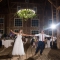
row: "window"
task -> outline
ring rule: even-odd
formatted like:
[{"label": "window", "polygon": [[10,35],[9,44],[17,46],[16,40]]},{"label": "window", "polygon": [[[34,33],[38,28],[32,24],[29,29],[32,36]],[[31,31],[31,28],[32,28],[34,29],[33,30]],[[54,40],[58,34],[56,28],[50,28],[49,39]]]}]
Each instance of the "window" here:
[{"label": "window", "polygon": [[2,18],[0,18],[0,24],[3,24],[4,23],[4,19]]},{"label": "window", "polygon": [[33,9],[37,14],[37,7],[33,7]]},{"label": "window", "polygon": [[32,21],[32,26],[37,27],[38,25],[38,23],[39,21],[35,19],[33,20]]},{"label": "window", "polygon": [[52,35],[52,31],[50,29],[49,34],[50,35]]},{"label": "window", "polygon": [[38,31],[34,31],[33,29],[32,34],[38,34],[40,32]]},{"label": "window", "polygon": [[13,30],[16,32],[19,32],[19,30],[17,29]]},{"label": "window", "polygon": [[17,11],[21,9],[21,6],[17,6]]},{"label": "window", "polygon": [[3,29],[0,29],[0,33],[4,34],[2,33],[4,33]]},{"label": "window", "polygon": [[22,19],[16,18],[15,17],[14,24],[16,26],[22,26]]},{"label": "window", "polygon": [[50,18],[48,21],[49,26],[50,25],[52,24],[52,20]]}]

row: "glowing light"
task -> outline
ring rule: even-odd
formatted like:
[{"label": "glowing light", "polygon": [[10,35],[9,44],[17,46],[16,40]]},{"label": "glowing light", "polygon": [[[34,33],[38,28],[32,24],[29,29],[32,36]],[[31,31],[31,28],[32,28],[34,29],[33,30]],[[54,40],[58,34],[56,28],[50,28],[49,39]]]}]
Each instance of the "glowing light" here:
[{"label": "glowing light", "polygon": [[53,24],[46,28],[44,28],[44,30],[53,29],[57,29],[57,28],[60,24],[60,23],[56,23],[58,24]]},{"label": "glowing light", "polygon": [[53,24],[51,25],[51,29],[55,29],[57,25]]}]

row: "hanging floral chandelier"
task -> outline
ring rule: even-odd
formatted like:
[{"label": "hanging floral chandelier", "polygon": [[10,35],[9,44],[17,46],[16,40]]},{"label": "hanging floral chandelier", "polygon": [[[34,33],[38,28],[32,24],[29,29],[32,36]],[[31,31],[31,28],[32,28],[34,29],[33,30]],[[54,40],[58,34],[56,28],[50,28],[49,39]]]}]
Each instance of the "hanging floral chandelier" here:
[{"label": "hanging floral chandelier", "polygon": [[32,18],[36,16],[35,11],[31,9],[22,9],[18,11],[17,14],[20,18],[27,20],[27,19]]}]

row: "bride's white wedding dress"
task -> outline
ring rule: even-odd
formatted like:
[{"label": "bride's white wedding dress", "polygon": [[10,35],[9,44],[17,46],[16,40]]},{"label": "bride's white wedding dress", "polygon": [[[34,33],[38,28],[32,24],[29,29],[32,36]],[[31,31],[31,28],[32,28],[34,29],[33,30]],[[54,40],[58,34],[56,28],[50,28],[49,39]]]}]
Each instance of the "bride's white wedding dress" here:
[{"label": "bride's white wedding dress", "polygon": [[12,55],[25,55],[23,43],[22,38],[22,34],[18,34],[16,39],[14,45],[12,53]]}]

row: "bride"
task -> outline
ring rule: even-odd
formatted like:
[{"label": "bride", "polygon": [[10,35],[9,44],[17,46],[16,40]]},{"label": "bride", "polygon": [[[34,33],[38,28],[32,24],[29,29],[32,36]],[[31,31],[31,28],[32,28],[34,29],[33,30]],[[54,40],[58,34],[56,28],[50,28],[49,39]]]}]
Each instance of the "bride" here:
[{"label": "bride", "polygon": [[22,36],[29,36],[31,35],[24,34],[22,29],[21,31],[20,29],[19,33],[17,33],[11,30],[11,32],[17,35],[16,41],[15,41],[12,53],[12,55],[19,55],[19,57],[25,55],[23,43],[22,38]]}]

